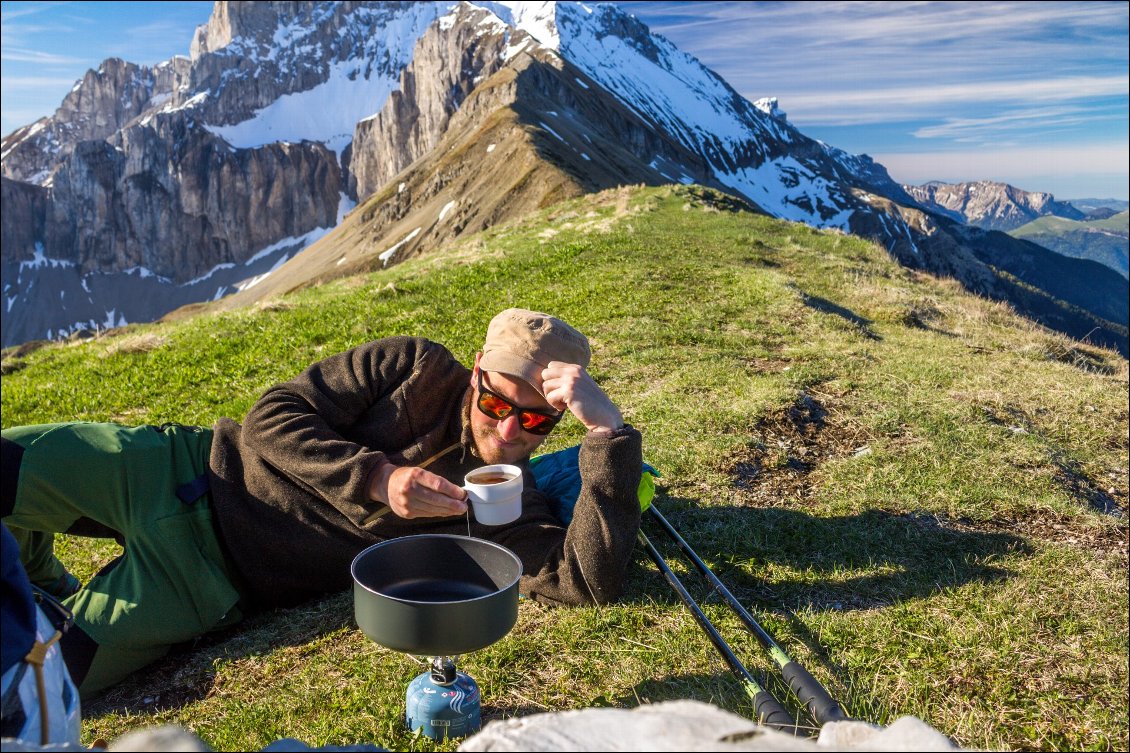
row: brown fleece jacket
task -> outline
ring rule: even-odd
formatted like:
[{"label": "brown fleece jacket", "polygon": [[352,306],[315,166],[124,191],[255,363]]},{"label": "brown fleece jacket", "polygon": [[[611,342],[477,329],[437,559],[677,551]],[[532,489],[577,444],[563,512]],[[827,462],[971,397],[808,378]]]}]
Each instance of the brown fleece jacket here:
[{"label": "brown fleece jacket", "polygon": [[[476,457],[469,422],[471,373],[445,347],[421,338],[395,337],[371,342],[316,363],[293,380],[270,388],[250,410],[242,425],[225,418],[216,425],[210,460],[211,484],[217,531],[251,607],[287,605],[351,586],[350,562],[362,549],[389,538],[422,533],[468,534],[465,516],[406,520],[391,513],[365,525],[370,514],[384,506],[367,498],[367,481],[372,470],[386,459],[398,465],[415,465],[457,442],[463,446],[433,462],[427,469],[461,486],[464,475],[484,463]],[[643,461],[640,432],[628,426],[610,436],[587,435],[579,451],[582,491],[568,530],[552,514],[548,498],[536,489],[527,462],[518,463],[524,471],[523,514],[515,523],[487,527],[471,520],[471,535],[509,547],[524,563],[520,592],[543,603],[608,603],[619,596],[641,519],[636,491]]]}]

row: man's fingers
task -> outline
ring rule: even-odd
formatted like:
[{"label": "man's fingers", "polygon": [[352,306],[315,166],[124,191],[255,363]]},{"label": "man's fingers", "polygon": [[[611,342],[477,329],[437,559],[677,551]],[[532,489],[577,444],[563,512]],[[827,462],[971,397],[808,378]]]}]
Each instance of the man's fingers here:
[{"label": "man's fingers", "polygon": [[448,515],[461,514],[466,511],[465,493],[462,489],[439,477],[435,477],[440,483],[434,484],[436,488],[421,484],[411,491],[409,495],[416,509],[422,513],[426,511],[433,515]]},{"label": "man's fingers", "polygon": [[549,382],[543,381],[543,393],[546,400],[555,410],[562,411],[566,410],[569,405],[569,394],[565,387],[561,386],[551,386]]},{"label": "man's fingers", "polygon": [[449,516],[462,514],[466,511],[465,492],[459,487],[439,476],[417,467],[405,467],[395,472],[401,476],[396,480],[398,488],[396,504],[392,505],[396,510],[397,514],[404,518]]},{"label": "man's fingers", "polygon": [[578,382],[584,372],[578,365],[552,360],[542,372],[542,391],[548,403],[556,410],[563,411],[570,408]]},{"label": "man's fingers", "polygon": [[609,397],[583,368],[576,364],[556,362],[550,362],[542,372],[543,383],[542,388],[547,401],[558,410],[568,410],[590,430],[603,427],[616,429],[622,424],[622,416]]},{"label": "man's fingers", "polygon": [[423,469],[417,468],[412,481],[424,490],[436,493],[446,498],[461,500],[466,496],[464,490],[441,476]]},{"label": "man's fingers", "polygon": [[410,504],[406,518],[427,517],[447,517],[464,514],[467,508],[457,509],[446,502],[440,503],[436,503],[421,499],[414,499]]},{"label": "man's fingers", "polygon": [[447,516],[461,514],[466,511],[466,502],[460,499],[455,499],[430,490],[421,489],[409,495],[409,508],[421,516]]}]

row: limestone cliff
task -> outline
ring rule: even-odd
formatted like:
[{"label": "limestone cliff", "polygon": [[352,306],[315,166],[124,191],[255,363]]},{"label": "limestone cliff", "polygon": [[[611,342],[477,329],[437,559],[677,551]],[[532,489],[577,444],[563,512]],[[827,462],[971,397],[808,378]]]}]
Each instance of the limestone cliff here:
[{"label": "limestone cliff", "polygon": [[1039,217],[1051,215],[1078,220],[1083,219],[1084,214],[1069,204],[1056,201],[1051,193],[1025,191],[1007,184],[982,180],[982,181],[951,184],[932,182],[919,186],[903,186],[913,199],[928,209],[942,213],[961,222],[990,230],[1010,231]]}]

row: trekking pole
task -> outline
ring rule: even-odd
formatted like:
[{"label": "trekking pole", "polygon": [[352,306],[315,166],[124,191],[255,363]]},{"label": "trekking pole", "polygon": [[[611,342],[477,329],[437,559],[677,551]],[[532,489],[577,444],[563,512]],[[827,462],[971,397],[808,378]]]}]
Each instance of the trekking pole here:
[{"label": "trekking pole", "polygon": [[820,726],[831,721],[846,721],[847,717],[840,706],[820,683],[807,670],[792,659],[757,622],[666,519],[653,502],[649,509],[652,515],[675,541],[700,572],[707,578],[741,620],[748,630],[754,634],[780,668],[782,675],[793,692],[806,707]]},{"label": "trekking pole", "polygon": [[743,684],[743,688],[754,704],[759,723],[795,735],[799,733],[798,726],[792,717],[769,692],[761,687],[753,676],[740,661],[709,619],[696,603],[641,529],[638,533],[641,542],[654,562],[681,600],[687,606],[735,675]]}]

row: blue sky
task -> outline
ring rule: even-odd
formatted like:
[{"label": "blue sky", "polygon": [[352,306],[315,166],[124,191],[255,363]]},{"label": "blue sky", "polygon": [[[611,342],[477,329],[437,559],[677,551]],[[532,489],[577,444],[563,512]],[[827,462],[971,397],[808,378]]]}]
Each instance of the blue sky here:
[{"label": "blue sky", "polygon": [[[772,2],[621,2],[621,6],[710,67],[749,100],[774,95],[792,122],[806,134],[853,153],[867,153],[886,166],[896,180],[909,183],[987,179],[1009,182],[1023,189],[1050,191],[1062,199],[1092,197],[1130,199],[1130,44],[1130,6],[1125,2],[982,2],[968,3]],[[1,131],[5,134],[52,112],[83,73],[111,55],[150,65],[188,51],[194,28],[208,19],[212,2],[2,2]]]}]

